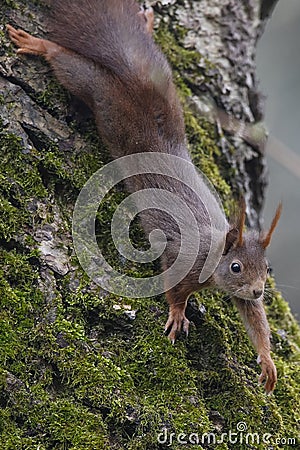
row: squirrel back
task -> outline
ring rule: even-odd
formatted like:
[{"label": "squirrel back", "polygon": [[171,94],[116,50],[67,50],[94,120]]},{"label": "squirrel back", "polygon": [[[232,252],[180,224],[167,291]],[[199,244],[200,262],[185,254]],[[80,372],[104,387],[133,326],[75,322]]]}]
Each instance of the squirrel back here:
[{"label": "squirrel back", "polygon": [[59,79],[74,93],[83,99],[93,110],[100,133],[110,147],[114,158],[138,151],[162,151],[190,159],[185,143],[185,129],[182,110],[172,78],[172,71],[165,57],[153,40],[151,34],[146,31],[144,18],[139,15],[139,5],[133,0],[91,0],[84,2],[77,0],[67,0],[63,2],[56,0],[47,0],[51,11],[47,20],[51,41],[73,52],[72,61],[62,61],[61,65],[76,64],[74,55],[78,55],[77,71],[80,75],[80,92],[73,90],[79,75],[73,73],[68,84],[66,71],[59,69],[59,61],[50,61]]},{"label": "squirrel back", "polygon": [[157,85],[163,92],[172,82],[172,74],[168,63],[164,55],[159,51],[150,34],[144,32],[143,20],[138,17],[139,7],[135,0],[91,0],[84,2],[80,0],[46,0],[51,8],[51,13],[48,19],[49,35],[52,41],[81,55],[92,60],[115,73],[123,80],[129,83],[136,82],[155,82],[157,78]]}]

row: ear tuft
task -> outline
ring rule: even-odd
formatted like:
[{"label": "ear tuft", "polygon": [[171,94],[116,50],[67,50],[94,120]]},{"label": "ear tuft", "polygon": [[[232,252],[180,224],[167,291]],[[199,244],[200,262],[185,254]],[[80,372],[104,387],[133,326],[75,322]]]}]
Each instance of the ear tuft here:
[{"label": "ear tuft", "polygon": [[269,246],[271,239],[273,233],[276,227],[281,215],[282,209],[282,204],[281,201],[277,208],[275,215],[273,219],[269,230],[267,233],[263,233],[260,239],[260,242],[263,248],[264,249],[265,249]]},{"label": "ear tuft", "polygon": [[243,231],[245,223],[246,215],[246,203],[244,198],[241,198],[240,203],[240,215],[238,223],[238,228],[239,236],[237,246],[239,246],[239,247],[243,245]]}]

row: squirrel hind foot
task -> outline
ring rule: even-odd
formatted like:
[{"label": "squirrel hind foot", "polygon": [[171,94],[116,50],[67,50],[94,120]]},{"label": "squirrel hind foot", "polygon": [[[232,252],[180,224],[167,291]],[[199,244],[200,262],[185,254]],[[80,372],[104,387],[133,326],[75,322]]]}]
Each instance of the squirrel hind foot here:
[{"label": "squirrel hind foot", "polygon": [[10,25],[6,25],[6,28],[9,34],[11,41],[18,47],[17,54],[28,54],[39,55],[44,57],[49,60],[53,55],[61,50],[60,46],[50,41],[32,36],[28,33],[20,29],[16,29]]},{"label": "squirrel hind foot", "polygon": [[165,326],[165,334],[169,336],[168,337],[172,344],[174,344],[176,339],[177,334],[179,334],[182,329],[184,333],[188,336],[189,328],[190,321],[187,319],[184,313],[185,312],[180,309],[174,309],[169,312],[169,316]]},{"label": "squirrel hind foot", "polygon": [[152,7],[144,8],[146,7],[141,6],[138,15],[144,20],[145,24],[145,29],[148,34],[152,35],[154,27],[154,11]]},{"label": "squirrel hind foot", "polygon": [[16,29],[10,25],[6,26],[11,41],[18,47],[17,53],[22,54],[30,54],[43,55],[45,51],[44,47],[41,44],[41,39],[32,36],[26,32],[20,29]]}]

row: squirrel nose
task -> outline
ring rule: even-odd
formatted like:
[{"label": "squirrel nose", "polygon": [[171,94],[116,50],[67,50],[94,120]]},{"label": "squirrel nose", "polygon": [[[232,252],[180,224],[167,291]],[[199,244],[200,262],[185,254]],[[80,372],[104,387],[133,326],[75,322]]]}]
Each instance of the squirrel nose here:
[{"label": "squirrel nose", "polygon": [[254,289],[253,292],[253,294],[255,298],[259,298],[263,293],[263,290],[261,289]]}]

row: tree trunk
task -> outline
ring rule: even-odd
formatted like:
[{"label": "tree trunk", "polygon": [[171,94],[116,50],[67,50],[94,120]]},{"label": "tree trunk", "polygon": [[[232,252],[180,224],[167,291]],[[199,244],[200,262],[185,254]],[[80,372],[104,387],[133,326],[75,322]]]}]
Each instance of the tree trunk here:
[{"label": "tree trunk", "polygon": [[[190,317],[194,324],[188,340],[179,339],[173,347],[161,333],[167,317],[167,306],[163,296],[149,299],[123,299],[106,292],[89,280],[77,262],[72,243],[72,215],[76,199],[84,184],[95,171],[109,161],[89,113],[58,85],[47,65],[37,58],[17,57],[3,29],[1,33],[0,76],[0,142],[2,162],[0,184],[0,252],[1,326],[0,330],[1,394],[1,449],[162,449],[172,442],[171,448],[180,449],[189,445],[200,450],[216,440],[215,449],[247,449],[246,433],[257,433],[247,438],[253,448],[290,448],[276,439],[298,438],[300,368],[299,357],[300,331],[285,302],[271,283],[266,306],[270,322],[279,381],[274,395],[268,398],[257,384],[258,368],[255,355],[236,310],[221,294],[196,294],[190,302]],[[220,194],[227,211],[233,206],[232,199],[243,194],[246,199],[249,225],[258,225],[266,186],[266,164],[264,155],[263,100],[258,90],[255,69],[255,47],[276,2],[268,0],[169,0],[155,3],[156,23],[155,37],[169,59],[185,110],[187,134],[195,164],[208,176]],[[43,17],[45,10],[41,3],[5,0],[0,7],[1,24],[8,23],[40,36],[44,34]],[[153,265],[146,269],[123,262],[113,249],[109,236],[109,223],[115,208],[123,194],[117,188],[108,197],[99,215],[99,239],[103,244],[107,257],[138,277],[156,272]],[[144,244],[144,238],[136,224],[135,242]]]}]

